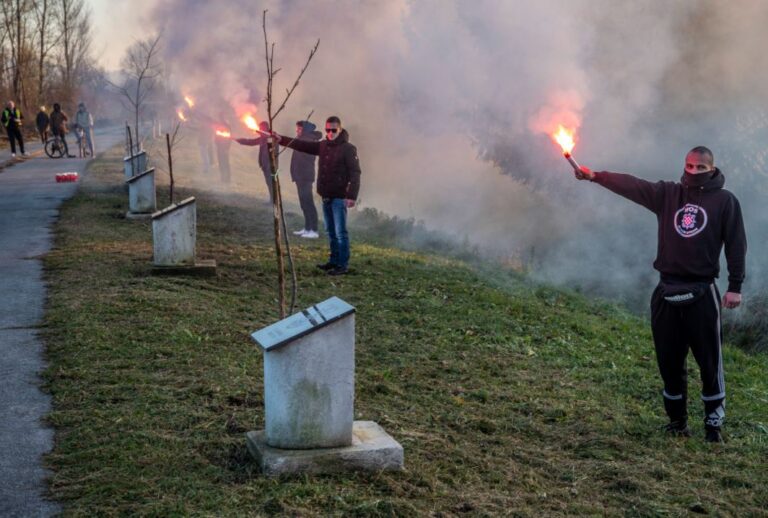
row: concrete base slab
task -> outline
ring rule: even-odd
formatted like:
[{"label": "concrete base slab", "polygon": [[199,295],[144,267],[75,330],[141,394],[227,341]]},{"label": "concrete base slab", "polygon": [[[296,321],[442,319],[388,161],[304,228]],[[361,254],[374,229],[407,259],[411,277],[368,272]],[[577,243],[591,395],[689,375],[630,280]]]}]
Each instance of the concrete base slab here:
[{"label": "concrete base slab", "polygon": [[183,275],[206,276],[215,276],[216,274],[217,264],[215,260],[197,260],[194,265],[152,265],[152,274],[159,275]]},{"label": "concrete base slab", "polygon": [[273,448],[266,444],[264,430],[252,431],[245,434],[248,450],[259,464],[263,474],[270,477],[288,474],[310,473],[315,474],[334,473],[350,471],[393,471],[403,469],[404,457],[402,446],[381,428],[377,423],[370,421],[355,421],[353,425],[353,444],[347,447],[304,450],[289,450]]},{"label": "concrete base slab", "polygon": [[151,219],[152,215],[152,213],[136,213],[128,211],[127,213],[126,211],[126,219],[137,220],[144,220]]}]

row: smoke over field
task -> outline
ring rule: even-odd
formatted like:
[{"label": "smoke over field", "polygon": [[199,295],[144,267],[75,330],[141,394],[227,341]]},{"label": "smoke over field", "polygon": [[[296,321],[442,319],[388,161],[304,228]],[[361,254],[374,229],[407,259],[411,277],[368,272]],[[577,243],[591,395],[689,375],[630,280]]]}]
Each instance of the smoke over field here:
[{"label": "smoke over field", "polygon": [[655,254],[655,219],[652,214],[592,184],[577,182],[547,134],[560,122],[577,129],[576,159],[588,167],[632,172],[647,179],[677,179],[682,174],[684,153],[698,144],[712,147],[729,187],[742,201],[750,243],[747,294],[764,286],[761,262],[766,240],[764,198],[768,185],[766,181],[768,69],[763,45],[768,6],[763,0],[742,0],[738,3],[703,0],[617,2],[609,0],[538,1],[338,1],[222,2],[172,0],[156,3],[153,19],[164,35],[164,53],[179,90],[193,93],[214,112],[231,113],[244,103],[260,104],[265,83],[261,12],[267,7],[279,72],[277,92],[289,86],[317,37],[321,48],[276,130],[291,133],[294,121],[315,110],[314,121],[339,114],[359,149],[363,170],[362,203],[393,214],[424,220],[428,226],[477,244],[489,252],[524,260],[539,277],[644,305],[655,275],[650,266]]}]

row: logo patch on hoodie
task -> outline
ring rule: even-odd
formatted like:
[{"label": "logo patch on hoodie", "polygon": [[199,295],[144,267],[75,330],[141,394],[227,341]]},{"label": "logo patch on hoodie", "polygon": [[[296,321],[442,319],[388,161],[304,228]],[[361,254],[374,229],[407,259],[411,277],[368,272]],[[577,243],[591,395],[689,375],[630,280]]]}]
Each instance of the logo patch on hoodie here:
[{"label": "logo patch on hoodie", "polygon": [[707,214],[703,207],[691,204],[687,204],[675,213],[674,224],[678,234],[685,238],[693,237],[703,231],[707,224],[708,219]]}]

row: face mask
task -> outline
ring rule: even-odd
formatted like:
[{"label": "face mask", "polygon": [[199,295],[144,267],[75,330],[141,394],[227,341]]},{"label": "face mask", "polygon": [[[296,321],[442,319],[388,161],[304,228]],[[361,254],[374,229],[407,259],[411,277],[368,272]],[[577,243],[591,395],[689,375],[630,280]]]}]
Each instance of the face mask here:
[{"label": "face mask", "polygon": [[693,174],[689,174],[684,170],[682,181],[683,185],[690,187],[700,187],[704,185],[712,178],[715,173],[714,169],[705,173]]}]

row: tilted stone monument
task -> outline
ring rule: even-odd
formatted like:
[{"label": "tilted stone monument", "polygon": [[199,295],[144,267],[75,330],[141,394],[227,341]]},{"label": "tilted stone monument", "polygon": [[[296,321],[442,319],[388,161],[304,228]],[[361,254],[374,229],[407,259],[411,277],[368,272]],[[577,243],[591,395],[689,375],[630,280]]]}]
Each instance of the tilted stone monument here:
[{"label": "tilted stone monument", "polygon": [[135,219],[150,218],[157,208],[156,197],[155,170],[156,169],[152,168],[138,175],[132,177],[127,180],[129,195],[129,210],[125,217],[131,219]]},{"label": "tilted stone monument", "polygon": [[265,430],[248,432],[246,436],[248,449],[259,463],[263,473],[269,476],[294,473],[322,473],[353,470],[397,470],[403,468],[403,448],[376,423],[369,421],[354,421],[354,381],[355,309],[339,298],[333,297],[252,334],[264,353]]},{"label": "tilted stone monument", "polygon": [[135,176],[147,170],[147,155],[145,151],[141,151],[133,155],[124,158],[124,173],[126,181]]},{"label": "tilted stone monument", "polygon": [[216,268],[216,262],[212,260],[198,261],[196,257],[196,202],[194,197],[190,197],[177,204],[172,205],[152,214],[153,244],[153,273],[195,273],[205,275],[215,274]]}]

